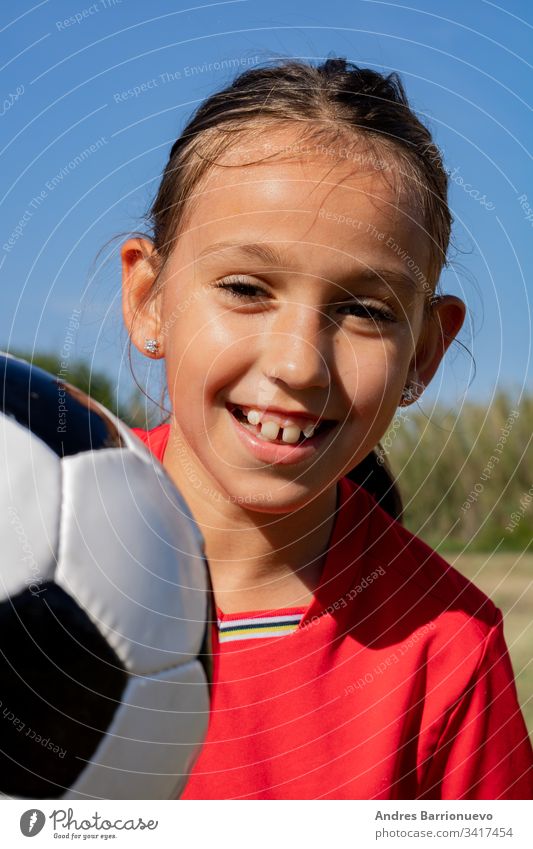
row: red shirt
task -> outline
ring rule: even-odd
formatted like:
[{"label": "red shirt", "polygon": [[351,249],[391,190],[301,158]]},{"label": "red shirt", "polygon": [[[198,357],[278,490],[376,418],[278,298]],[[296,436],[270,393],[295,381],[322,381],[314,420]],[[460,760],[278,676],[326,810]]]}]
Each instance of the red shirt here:
[{"label": "red shirt", "polygon": [[[512,669],[504,639],[501,613],[486,596],[415,535],[387,515],[363,489],[344,477],[339,484],[339,504],[328,555],[316,594],[293,633],[264,639],[241,639],[220,644],[214,627],[214,681],[208,734],[182,799],[533,799],[533,752],[518,704]],[[160,460],[168,439],[168,425],[149,433],[136,431]],[[244,611],[237,618],[254,618],[259,611]],[[301,609],[292,608],[270,614],[301,613]]]}]

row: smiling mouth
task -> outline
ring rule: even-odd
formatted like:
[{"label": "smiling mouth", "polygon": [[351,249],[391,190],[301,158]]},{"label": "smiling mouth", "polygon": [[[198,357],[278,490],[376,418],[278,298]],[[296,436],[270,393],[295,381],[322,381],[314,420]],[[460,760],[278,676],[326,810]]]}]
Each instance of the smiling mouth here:
[{"label": "smiling mouth", "polygon": [[338,422],[331,420],[323,420],[310,431],[306,427],[307,435],[296,425],[281,427],[276,422],[251,423],[246,415],[240,407],[233,405],[227,409],[240,424],[256,436],[266,442],[283,445],[299,445],[312,442],[316,437],[321,436],[334,427]]}]

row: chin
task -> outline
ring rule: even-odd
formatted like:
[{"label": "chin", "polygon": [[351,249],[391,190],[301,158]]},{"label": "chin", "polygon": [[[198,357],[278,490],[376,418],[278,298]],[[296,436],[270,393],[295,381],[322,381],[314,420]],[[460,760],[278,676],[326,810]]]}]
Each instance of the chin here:
[{"label": "chin", "polygon": [[226,497],[228,502],[236,504],[250,511],[266,514],[283,514],[293,512],[304,507],[329,487],[325,486],[319,491],[313,491],[299,483],[293,483],[289,481],[282,481],[278,479],[271,484],[265,484],[236,493],[227,491]]}]

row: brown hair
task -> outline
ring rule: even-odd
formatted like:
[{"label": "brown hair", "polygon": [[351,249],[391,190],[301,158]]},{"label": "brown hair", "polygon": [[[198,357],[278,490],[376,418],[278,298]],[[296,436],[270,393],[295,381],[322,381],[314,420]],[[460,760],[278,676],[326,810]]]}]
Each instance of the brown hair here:
[{"label": "brown hair", "polygon": [[[337,141],[347,145],[342,151],[359,149],[365,143],[365,160],[399,180],[401,186],[422,207],[426,231],[431,245],[428,274],[423,283],[428,309],[447,256],[452,220],[447,200],[448,179],[440,154],[428,130],[411,110],[400,78],[394,73],[384,76],[370,69],[361,68],[343,58],[331,58],[317,66],[291,59],[244,71],[228,86],[206,99],[195,112],[172,147],[159,189],[148,215],[160,273],[193,208],[200,180],[217,162],[217,157],[246,132],[262,132],[269,126],[301,122],[303,138],[314,139],[317,150],[340,152]],[[375,449],[347,476],[371,493],[381,506],[400,521],[403,510],[401,496],[383,452],[378,456]]]}]

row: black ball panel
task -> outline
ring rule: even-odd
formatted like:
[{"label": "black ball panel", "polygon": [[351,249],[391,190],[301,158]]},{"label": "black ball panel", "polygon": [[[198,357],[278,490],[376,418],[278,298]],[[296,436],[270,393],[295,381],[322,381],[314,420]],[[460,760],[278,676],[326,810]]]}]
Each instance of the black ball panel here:
[{"label": "black ball panel", "polygon": [[0,789],[4,794],[33,798],[59,798],[72,785],[94,753],[102,737],[107,731],[122,697],[128,676],[120,660],[84,611],[56,583],[42,583],[38,596],[27,590],[0,603]]},{"label": "black ball panel", "polygon": [[122,441],[113,420],[104,414],[89,397],[76,388],[21,360],[0,354],[0,377],[2,384],[0,411],[13,418],[26,427],[60,457],[98,449],[122,446]]}]

